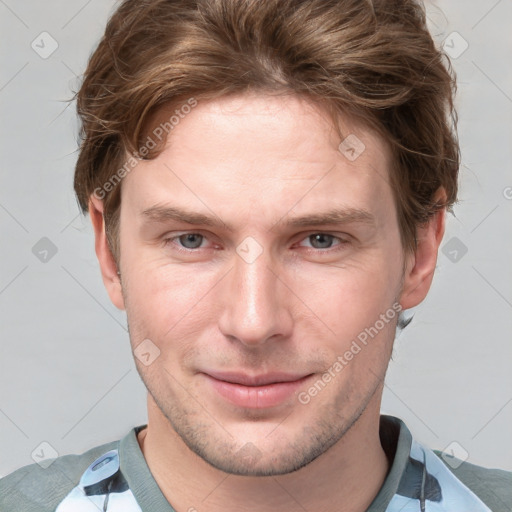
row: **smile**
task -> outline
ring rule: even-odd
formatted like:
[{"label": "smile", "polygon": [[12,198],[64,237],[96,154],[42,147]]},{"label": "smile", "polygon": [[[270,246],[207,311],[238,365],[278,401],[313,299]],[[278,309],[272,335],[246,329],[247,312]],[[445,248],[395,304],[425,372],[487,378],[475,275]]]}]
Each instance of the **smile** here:
[{"label": "smile", "polygon": [[303,375],[277,374],[279,373],[256,376],[249,376],[245,374],[237,373],[226,373],[210,372],[204,374],[209,384],[220,397],[239,407],[259,409],[274,407],[283,403],[296,393],[313,374]]}]

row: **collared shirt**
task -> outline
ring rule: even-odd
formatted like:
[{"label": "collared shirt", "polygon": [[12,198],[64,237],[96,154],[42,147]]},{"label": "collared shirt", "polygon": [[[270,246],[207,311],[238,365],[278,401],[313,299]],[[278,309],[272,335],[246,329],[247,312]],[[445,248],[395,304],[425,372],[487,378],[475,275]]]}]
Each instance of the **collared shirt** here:
[{"label": "collared shirt", "polygon": [[[66,455],[45,462],[45,469],[36,464],[23,467],[0,480],[0,512],[175,512],[159,488],[148,467],[137,440],[137,434],[147,425],[141,425],[130,430],[122,439],[96,447],[80,455]],[[414,440],[405,424],[400,420],[391,416],[381,416],[380,436],[382,445],[390,462],[390,468],[384,484],[366,512],[512,512],[512,472],[484,468],[460,461],[448,455],[432,451]],[[192,503],[189,510],[195,510]]]}]

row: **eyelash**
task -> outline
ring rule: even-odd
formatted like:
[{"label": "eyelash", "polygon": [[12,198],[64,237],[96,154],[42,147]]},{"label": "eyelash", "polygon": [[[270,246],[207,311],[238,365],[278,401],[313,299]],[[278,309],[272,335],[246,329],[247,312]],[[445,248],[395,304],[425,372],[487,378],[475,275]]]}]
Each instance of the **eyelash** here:
[{"label": "eyelash", "polygon": [[[350,243],[349,240],[342,238],[331,233],[319,231],[321,232],[311,232],[303,237],[300,241],[305,240],[315,235],[326,235],[332,237],[339,242],[332,247],[321,249],[317,249],[313,247],[302,247],[309,252],[314,251],[312,252],[323,254],[331,254],[344,248],[344,246]],[[175,240],[179,240],[180,237],[187,235],[198,235],[203,237],[203,239],[207,239],[206,235],[195,231],[188,232],[185,232],[169,237],[163,239],[163,244],[165,248],[172,244]],[[173,249],[186,254],[191,254],[195,253],[200,249],[204,249],[200,247],[193,249],[182,247],[176,244]]]}]

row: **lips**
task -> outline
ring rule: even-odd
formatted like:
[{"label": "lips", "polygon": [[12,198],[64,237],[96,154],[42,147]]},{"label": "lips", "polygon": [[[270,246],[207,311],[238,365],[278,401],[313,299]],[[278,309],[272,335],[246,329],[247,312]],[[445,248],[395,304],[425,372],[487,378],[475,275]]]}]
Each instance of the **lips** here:
[{"label": "lips", "polygon": [[313,374],[293,374],[278,372],[256,375],[252,375],[236,372],[223,372],[209,371],[204,373],[209,384],[220,397],[237,406],[249,408],[265,408],[274,407],[287,401]]},{"label": "lips", "polygon": [[263,386],[271,384],[297,381],[307,376],[304,374],[290,374],[279,372],[270,373],[252,376],[243,373],[231,372],[215,372],[209,371],[207,374],[218,380],[230,383],[253,387],[258,386]]}]

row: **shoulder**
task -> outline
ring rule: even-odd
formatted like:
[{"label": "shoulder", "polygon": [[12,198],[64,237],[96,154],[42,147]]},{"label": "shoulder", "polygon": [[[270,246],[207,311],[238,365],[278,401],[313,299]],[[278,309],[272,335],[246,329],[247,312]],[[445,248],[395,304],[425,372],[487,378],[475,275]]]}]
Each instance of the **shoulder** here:
[{"label": "shoulder", "polygon": [[64,498],[78,483],[81,476],[91,463],[104,453],[118,447],[120,441],[114,441],[93,448],[79,455],[66,455],[46,460],[44,466],[36,463],[22,467],[9,474],[0,480],[0,511],[5,512],[53,512],[58,505]]},{"label": "shoulder", "polygon": [[433,451],[460,482],[461,482],[475,494],[494,512],[512,512],[512,472],[498,469],[491,469],[465,462],[452,457],[447,462],[441,451]]}]

